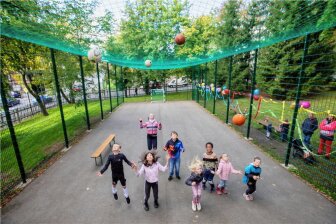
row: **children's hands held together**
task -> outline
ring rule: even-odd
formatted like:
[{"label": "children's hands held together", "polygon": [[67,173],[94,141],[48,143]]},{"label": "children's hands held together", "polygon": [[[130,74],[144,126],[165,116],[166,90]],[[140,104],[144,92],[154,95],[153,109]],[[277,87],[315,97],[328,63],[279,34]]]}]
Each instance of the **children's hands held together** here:
[{"label": "children's hands held together", "polygon": [[131,168],[135,171],[137,171],[137,167],[138,168],[135,162],[132,161]]}]

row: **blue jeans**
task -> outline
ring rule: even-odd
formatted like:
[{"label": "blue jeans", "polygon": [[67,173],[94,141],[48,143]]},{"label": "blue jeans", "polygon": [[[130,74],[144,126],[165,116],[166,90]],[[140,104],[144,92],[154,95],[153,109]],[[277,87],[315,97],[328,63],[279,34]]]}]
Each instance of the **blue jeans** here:
[{"label": "blue jeans", "polygon": [[227,180],[223,180],[221,179],[219,183],[218,188],[226,188],[227,184]]},{"label": "blue jeans", "polygon": [[175,175],[178,176],[179,176],[180,164],[180,157],[178,158],[170,158],[169,163],[169,176],[173,176],[174,172],[174,168],[175,170]]},{"label": "blue jeans", "polygon": [[303,142],[308,148],[310,145],[310,143],[311,135],[307,135],[303,134]]},{"label": "blue jeans", "polygon": [[211,172],[213,170],[205,169],[204,173],[203,182],[204,183],[208,182],[207,181],[211,184],[213,184],[214,173],[213,175]]}]

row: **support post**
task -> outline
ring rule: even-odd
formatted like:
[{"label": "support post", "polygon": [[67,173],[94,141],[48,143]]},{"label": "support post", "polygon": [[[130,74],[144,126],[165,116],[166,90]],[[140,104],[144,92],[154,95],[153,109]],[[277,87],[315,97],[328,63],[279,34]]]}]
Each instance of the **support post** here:
[{"label": "support post", "polygon": [[217,87],[217,73],[218,63],[216,59],[215,63],[215,67],[214,80],[214,91],[215,89],[214,94],[213,109],[213,114],[215,114],[216,99]]},{"label": "support post", "polygon": [[107,68],[108,82],[109,95],[110,105],[110,111],[111,113],[113,109],[112,102],[111,91],[110,80],[111,82],[110,78],[109,65],[109,63],[107,63]]},{"label": "support post", "polygon": [[115,82],[116,90],[117,102],[117,106],[119,106],[119,100],[118,87],[117,72],[117,68],[116,64],[114,68],[115,78]]},{"label": "support post", "polygon": [[50,48],[52,64],[53,68],[53,71],[55,82],[56,91],[59,108],[61,117],[63,132],[64,136],[65,146],[67,149],[69,146],[69,144],[67,132],[66,125],[64,117],[63,109],[62,104],[60,90],[59,82],[57,73],[57,69],[54,52],[54,49]]},{"label": "support post", "polygon": [[249,113],[247,129],[247,134],[246,138],[249,139],[250,137],[250,130],[252,114],[252,109],[254,94],[255,81],[257,65],[258,49],[256,49],[255,52],[254,60],[254,64],[252,78],[251,91],[250,98]]},{"label": "support post", "polygon": [[84,77],[84,72],[83,65],[82,56],[79,56],[80,68],[80,72],[82,84],[83,92],[83,97],[85,109],[86,118],[87,126],[87,130],[88,130],[92,129],[90,127],[90,122],[88,108],[86,94],[86,89]]},{"label": "support post", "polygon": [[301,95],[301,88],[302,90],[301,80],[304,74],[305,64],[305,59],[307,54],[308,48],[309,35],[308,33],[305,37],[304,45],[304,49],[301,62],[301,66],[298,79],[296,96],[295,103],[294,113],[293,115],[292,122],[291,126],[289,139],[285,161],[285,166],[287,167],[289,163],[290,153],[291,151],[293,138],[296,124],[297,114],[298,116],[299,103]]},{"label": "support post", "polygon": [[204,108],[206,108],[207,94],[207,62],[205,66],[204,80],[205,86],[204,101]]},{"label": "support post", "polygon": [[105,119],[104,118],[103,113],[103,107],[102,103],[101,90],[100,82],[99,67],[97,62],[96,65],[96,70],[98,81],[98,86],[99,96],[100,106],[101,116],[101,120]]},{"label": "support post", "polygon": [[1,84],[0,88],[1,92],[1,97],[2,103],[6,118],[7,124],[7,126],[9,130],[12,142],[13,147],[18,165],[21,177],[22,182],[25,183],[26,183],[26,176],[24,167],[21,156],[19,147],[16,136],[15,131],[10,114],[8,103],[5,92],[4,86],[3,79],[5,76],[1,75],[0,80],[1,78]]},{"label": "support post", "polygon": [[229,74],[228,87],[227,87],[229,91],[228,93],[227,102],[226,119],[226,124],[228,124],[229,116],[230,103],[231,91],[231,86],[232,72],[233,56],[230,56],[229,67]]}]

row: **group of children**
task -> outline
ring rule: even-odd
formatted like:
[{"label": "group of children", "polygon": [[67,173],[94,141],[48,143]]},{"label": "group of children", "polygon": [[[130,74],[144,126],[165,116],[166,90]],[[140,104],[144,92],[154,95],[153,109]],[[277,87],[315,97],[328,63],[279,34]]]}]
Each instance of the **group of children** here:
[{"label": "group of children", "polygon": [[[169,163],[169,175],[168,180],[171,181],[175,172],[176,179],[181,179],[179,172],[180,168],[180,158],[181,154],[184,150],[183,143],[178,139],[178,135],[176,131],[171,132],[171,138],[162,150],[167,151],[166,162],[164,166],[158,162],[157,147],[157,129],[161,129],[162,125],[154,119],[154,115],[150,114],[149,121],[144,124],[140,118],[140,128],[147,128],[148,151],[141,156],[141,166],[139,170],[135,162],[130,162],[121,151],[121,146],[115,143],[112,148],[112,153],[108,158],[103,168],[96,175],[101,176],[111,164],[112,178],[112,193],[116,201],[118,197],[116,186],[117,182],[120,181],[126,201],[129,205],[130,199],[126,185],[126,180],[124,176],[123,165],[123,161],[125,162],[135,170],[137,176],[144,175],[145,184],[144,210],[148,212],[149,208],[148,200],[150,196],[150,191],[152,188],[154,199],[154,207],[159,208],[158,197],[158,181],[159,171],[165,172],[168,168]],[[227,182],[231,173],[240,174],[244,174],[240,171],[234,169],[227,154],[222,154],[219,159],[219,163],[217,157],[213,150],[213,144],[209,142],[205,144],[206,151],[203,155],[202,161],[195,157],[192,161],[189,167],[191,174],[186,180],[186,184],[192,187],[192,211],[201,210],[201,191],[206,188],[206,183],[209,183],[211,192],[215,191],[215,185],[213,180],[216,173],[221,178],[216,188],[217,195],[227,194]],[[243,178],[243,182],[249,187],[243,195],[246,200],[254,200],[252,195],[256,188],[256,183],[260,176],[261,170],[259,157],[255,157],[254,162],[245,168],[245,172]]]}]

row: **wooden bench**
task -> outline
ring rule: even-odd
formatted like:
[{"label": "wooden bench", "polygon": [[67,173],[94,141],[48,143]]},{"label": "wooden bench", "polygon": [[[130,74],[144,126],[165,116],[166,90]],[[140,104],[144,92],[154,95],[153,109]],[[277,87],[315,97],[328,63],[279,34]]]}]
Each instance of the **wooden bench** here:
[{"label": "wooden bench", "polygon": [[92,153],[91,158],[94,158],[95,160],[95,164],[98,165],[96,160],[99,156],[101,160],[101,165],[103,164],[103,160],[102,155],[104,151],[107,147],[109,144],[110,148],[109,146],[110,149],[112,147],[111,142],[113,141],[115,144],[115,134],[110,134],[112,135],[109,135],[107,139],[95,150],[96,151]]},{"label": "wooden bench", "polygon": [[267,116],[266,118],[265,116],[263,120],[258,120],[258,124],[260,124],[264,126],[267,126],[268,124],[269,123],[264,120],[268,119],[271,124],[272,122],[272,128],[277,132],[281,132],[280,125],[281,123],[282,125],[282,122],[273,117],[269,117]]}]

